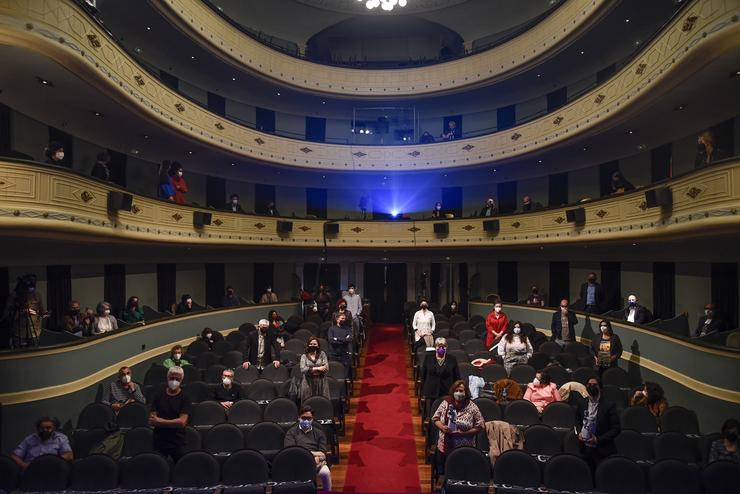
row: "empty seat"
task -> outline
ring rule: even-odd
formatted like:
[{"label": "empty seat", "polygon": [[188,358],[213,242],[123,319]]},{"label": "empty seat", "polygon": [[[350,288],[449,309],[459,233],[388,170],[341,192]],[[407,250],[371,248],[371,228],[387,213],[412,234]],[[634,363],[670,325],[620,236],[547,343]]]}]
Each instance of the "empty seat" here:
[{"label": "empty seat", "polygon": [[241,384],[250,384],[259,378],[259,373],[258,369],[254,366],[250,366],[246,369],[240,366],[235,368],[235,373],[234,377],[235,381]]},{"label": "empty seat", "polygon": [[683,434],[700,434],[698,419],[695,412],[680,406],[669,406],[660,417],[660,426],[662,432],[679,432]]},{"label": "empty seat", "polygon": [[738,479],[740,479],[740,465],[729,461],[714,461],[702,470],[701,477],[705,493],[718,494],[736,494],[738,490]]},{"label": "empty seat", "polygon": [[75,458],[81,458],[87,456],[92,447],[100,443],[105,438],[106,434],[105,429],[101,428],[96,428],[92,429],[85,429],[75,430],[71,439],[71,445]]},{"label": "empty seat", "polygon": [[250,427],[257,423],[261,422],[263,418],[263,411],[259,404],[252,400],[239,400],[230,407],[228,411],[227,418],[228,422],[241,427]]},{"label": "empty seat", "polygon": [[452,337],[448,337],[447,339],[446,337],[448,347],[447,348],[448,352],[455,350],[460,350],[462,349],[462,345],[459,339]]},{"label": "empty seat", "polygon": [[271,422],[262,422],[257,424],[248,431],[245,440],[245,447],[252,449],[257,450],[265,456],[269,461],[283,448],[285,432],[278,424]]},{"label": "empty seat", "polygon": [[209,351],[209,347],[207,343],[203,340],[199,338],[189,344],[185,350],[185,355],[196,361],[199,356],[203,353]]},{"label": "empty seat", "polygon": [[643,468],[631,459],[615,456],[603,460],[598,464],[595,474],[595,486],[598,491],[605,492],[611,494],[648,494],[647,481]]},{"label": "empty seat", "polygon": [[129,429],[137,427],[148,426],[149,409],[144,404],[137,402],[131,402],[124,406],[120,409],[116,418],[119,428],[124,429]]},{"label": "empty seat", "polygon": [[493,383],[501,379],[506,379],[508,376],[506,371],[504,367],[495,363],[494,365],[487,365],[481,368],[480,373],[481,377],[485,380],[486,383]]},{"label": "empty seat", "polygon": [[227,368],[222,364],[216,364],[209,366],[205,372],[204,378],[206,383],[213,384],[220,384],[222,381],[222,376],[223,372]]},{"label": "empty seat", "polygon": [[169,485],[170,477],[170,469],[169,464],[165,458],[156,453],[142,453],[132,458],[120,461],[120,487],[123,489],[148,489],[163,488]]},{"label": "empty seat", "polygon": [[622,410],[628,406],[628,402],[627,391],[616,386],[612,385],[604,385],[601,390],[602,395],[606,401],[614,404],[618,410]]},{"label": "empty seat", "polygon": [[653,441],[653,446],[656,460],[669,459],[675,459],[680,460],[686,463],[698,463],[699,455],[696,440],[677,432],[664,432],[655,437]]},{"label": "empty seat", "polygon": [[261,484],[266,484],[269,479],[269,469],[267,461],[262,454],[257,451],[251,450],[239,450],[228,457],[222,466],[221,475],[222,483],[227,486],[239,486]]},{"label": "empty seat", "polygon": [[478,407],[483,417],[484,421],[501,420],[502,415],[501,408],[495,401],[489,398],[480,397],[474,400],[474,402]]},{"label": "empty seat", "polygon": [[[488,490],[488,484],[491,479],[491,472],[490,461],[483,452],[473,447],[468,447],[464,446],[456,448],[447,455],[445,466],[445,481],[444,492],[452,494],[457,493],[473,493],[487,494]],[[475,483],[480,485],[475,486],[467,485],[455,485],[455,481],[463,481],[466,483]]]},{"label": "empty seat", "polygon": [[612,367],[604,371],[601,378],[603,386],[610,385],[615,386],[619,388],[630,388],[630,379],[628,373],[624,369],[617,367]]},{"label": "empty seat", "polygon": [[334,417],[333,408],[331,401],[322,396],[314,396],[304,401],[304,405],[312,407],[314,420],[322,422],[332,421]]},{"label": "empty seat", "polygon": [[532,382],[536,374],[535,370],[532,366],[524,364],[519,365],[515,365],[511,370],[509,378],[521,384],[526,384]]},{"label": "empty seat", "polygon": [[220,470],[219,463],[212,455],[202,451],[192,451],[182,456],[177,462],[174,468],[172,478],[172,482],[175,487],[181,487],[202,488],[215,486],[219,484]]},{"label": "empty seat", "polygon": [[573,354],[564,352],[559,354],[555,356],[555,361],[560,364],[563,368],[572,370],[578,368],[580,364],[579,358]]},{"label": "empty seat", "polygon": [[[315,489],[316,466],[313,456],[310,451],[298,446],[294,446],[283,449],[276,455],[272,464],[272,481],[276,483],[273,487],[273,493],[278,494],[284,492],[288,492],[292,493],[299,483],[305,483],[308,488]],[[291,483],[284,485],[281,483]]]},{"label": "empty seat", "polygon": [[516,400],[507,404],[504,410],[504,420],[509,423],[520,426],[526,426],[539,423],[539,414],[534,404],[526,400]]},{"label": "empty seat", "polygon": [[298,414],[298,408],[295,402],[286,398],[277,398],[268,404],[264,411],[264,420],[275,422],[286,430],[297,422]]},{"label": "empty seat", "polygon": [[496,485],[506,485],[527,488],[538,488],[540,485],[540,467],[537,460],[524,451],[513,449],[505,452],[499,456],[494,465],[493,470],[493,480]]},{"label": "empty seat", "polygon": [[10,493],[16,488],[20,474],[20,468],[13,459],[5,455],[0,455],[0,490],[6,493]]},{"label": "empty seat", "polygon": [[213,454],[224,454],[233,452],[243,448],[244,440],[241,430],[236,425],[228,423],[224,423],[213,426],[205,432],[202,442],[203,449]]},{"label": "empty seat", "polygon": [[275,383],[282,383],[287,381],[290,379],[289,370],[287,367],[283,366],[277,367],[277,368],[272,365],[269,365],[262,371],[261,378]]},{"label": "empty seat", "polygon": [[458,363],[469,363],[470,359],[466,351],[461,349],[453,350],[449,350],[449,346],[448,348],[448,355],[454,356],[456,359]]},{"label": "empty seat", "polygon": [[543,474],[543,482],[546,488],[568,491],[590,491],[593,487],[592,474],[589,466],[586,461],[577,456],[565,453],[551,457],[545,464]]},{"label": "empty seat", "polygon": [[543,409],[542,418],[541,416],[542,423],[552,427],[571,430],[575,424],[576,418],[574,409],[567,402],[552,402]]},{"label": "empty seat", "polygon": [[579,358],[590,357],[591,351],[589,347],[579,342],[568,342],[563,349],[565,353],[569,353],[574,355]]},{"label": "empty seat", "polygon": [[[238,350],[234,350],[226,353],[222,356],[221,361],[222,365],[229,369],[235,369],[241,367],[244,361],[243,353]],[[235,332],[231,334],[240,334],[242,333]]]},{"label": "empty seat", "polygon": [[658,428],[656,419],[646,407],[640,406],[631,406],[622,410],[620,418],[621,425],[623,429],[630,429],[642,433],[658,433]]},{"label": "empty seat", "polygon": [[[469,357],[479,352],[487,351],[488,349],[483,341],[474,337],[472,337],[466,341],[462,344],[463,350],[467,353]],[[471,329],[463,332],[466,333],[472,333]]]},{"label": "empty seat", "polygon": [[[302,328],[293,333],[293,338],[302,341],[305,345],[312,336],[314,336],[314,332],[307,328]],[[317,326],[312,324],[311,327],[317,329]]]},{"label": "empty seat", "polygon": [[285,342],[285,349],[293,352],[299,355],[305,354],[306,348],[306,342],[299,339],[291,339]]},{"label": "empty seat", "polygon": [[124,445],[122,453],[122,457],[132,457],[141,453],[153,451],[152,440],[152,428],[144,426],[130,429],[125,434]]},{"label": "empty seat", "polygon": [[528,453],[538,455],[552,456],[562,452],[562,439],[560,433],[551,428],[550,426],[542,424],[535,424],[525,428],[524,435],[524,450]]},{"label": "empty seat", "polygon": [[214,352],[210,351],[206,351],[199,355],[197,362],[197,368],[204,371],[213,365],[219,364],[220,360],[220,356]]},{"label": "empty seat", "polygon": [[531,366],[536,370],[541,370],[548,366],[551,360],[549,355],[545,353],[537,351],[539,352],[534,352],[532,356],[528,359],[527,364]]},{"label": "empty seat", "polygon": [[235,345],[232,343],[224,339],[216,341],[213,347],[213,352],[220,356],[222,356],[231,351],[235,350]]},{"label": "empty seat", "polygon": [[167,370],[164,366],[159,364],[153,363],[150,368],[146,371],[143,384],[145,386],[160,386],[166,383],[167,377]]},{"label": "empty seat", "polygon": [[558,354],[562,352],[561,346],[557,343],[553,341],[549,341],[542,343],[539,347],[537,351],[543,353],[547,354],[551,358],[555,358]]},{"label": "empty seat", "polygon": [[193,382],[201,381],[201,371],[198,367],[191,365],[187,365],[183,367],[184,375],[183,381],[183,385],[187,385]]},{"label": "empty seat", "polygon": [[239,331],[232,331],[226,336],[226,340],[236,346],[240,343],[246,340],[246,335],[243,333]]},{"label": "empty seat", "polygon": [[67,488],[70,467],[69,462],[56,455],[46,454],[48,455],[42,455],[34,459],[23,473],[20,483],[19,489],[24,492],[36,492],[61,491]]},{"label": "empty seat", "polygon": [[109,422],[115,422],[115,415],[110,406],[102,403],[90,403],[83,408],[78,417],[77,425],[76,429],[82,429],[87,430],[97,428],[105,428]]},{"label": "empty seat", "polygon": [[466,329],[464,330],[459,332],[458,335],[459,340],[464,343],[470,340],[476,339],[476,340],[480,341],[477,337],[477,336],[474,330],[470,329]]},{"label": "empty seat", "polygon": [[573,371],[571,375],[571,379],[576,382],[586,385],[589,379],[596,377],[598,377],[597,372],[591,367],[579,367]]},{"label": "empty seat", "polygon": [[652,437],[641,434],[638,431],[622,429],[618,436],[615,439],[615,444],[618,454],[636,461],[653,461],[654,455]]},{"label": "empty seat", "polygon": [[[671,459],[666,459],[657,462],[651,466],[648,472],[648,482],[651,494],[695,494],[701,491],[701,485],[696,467],[687,464],[679,460]],[[737,479],[735,479],[735,485],[737,485]]]},{"label": "empty seat", "polygon": [[185,430],[185,443],[183,448],[183,452],[195,451],[201,449],[201,436],[199,432],[195,428],[190,426],[186,426],[184,430]]},{"label": "empty seat", "polygon": [[471,364],[467,362],[458,362],[458,371],[461,379],[468,383],[469,381],[469,376],[473,375],[477,375],[477,369]]},{"label": "empty seat", "polygon": [[264,379],[257,379],[251,383],[247,391],[247,398],[255,401],[261,404],[265,404],[277,398],[277,392],[274,385],[271,381]]},{"label": "empty seat", "polygon": [[207,429],[214,425],[222,423],[226,421],[225,411],[222,405],[215,401],[206,401],[199,403],[194,403],[191,407],[191,411],[189,415],[189,424],[197,429]]},{"label": "empty seat", "polygon": [[72,464],[69,489],[75,491],[99,491],[115,489],[118,484],[119,467],[115,460],[108,456],[103,454],[95,454],[84,458],[75,460]]},{"label": "empty seat", "polygon": [[207,383],[200,381],[194,381],[183,387],[183,391],[190,399],[193,404],[213,400],[214,391]]},{"label": "empty seat", "polygon": [[544,368],[550,376],[551,382],[555,383],[557,386],[561,386],[566,383],[571,381],[571,377],[570,373],[566,369],[559,365],[550,365]]}]

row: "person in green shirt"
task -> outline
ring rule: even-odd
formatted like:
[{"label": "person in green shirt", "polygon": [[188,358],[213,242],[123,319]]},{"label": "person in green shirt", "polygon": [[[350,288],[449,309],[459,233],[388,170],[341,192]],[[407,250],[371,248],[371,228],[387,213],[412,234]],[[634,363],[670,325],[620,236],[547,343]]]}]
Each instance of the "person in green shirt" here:
[{"label": "person in green shirt", "polygon": [[139,299],[136,295],[129,298],[125,308],[122,315],[125,322],[131,324],[145,324],[143,307],[142,309],[139,304]]},{"label": "person in green shirt", "polygon": [[182,367],[191,365],[187,360],[183,359],[183,347],[180,345],[174,345],[171,350],[171,356],[163,362],[163,366],[168,369],[172,367]]}]

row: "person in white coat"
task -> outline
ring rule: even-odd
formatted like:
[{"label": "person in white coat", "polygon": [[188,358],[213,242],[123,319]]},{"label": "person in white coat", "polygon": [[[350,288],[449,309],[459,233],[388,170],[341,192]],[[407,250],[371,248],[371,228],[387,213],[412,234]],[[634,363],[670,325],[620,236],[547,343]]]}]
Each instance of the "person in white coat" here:
[{"label": "person in white coat", "polygon": [[412,323],[412,327],[414,331],[416,346],[421,345],[421,340],[423,340],[426,347],[432,347],[434,343],[433,335],[435,328],[435,321],[434,314],[429,310],[427,300],[422,300],[420,304],[420,309],[415,314]]}]

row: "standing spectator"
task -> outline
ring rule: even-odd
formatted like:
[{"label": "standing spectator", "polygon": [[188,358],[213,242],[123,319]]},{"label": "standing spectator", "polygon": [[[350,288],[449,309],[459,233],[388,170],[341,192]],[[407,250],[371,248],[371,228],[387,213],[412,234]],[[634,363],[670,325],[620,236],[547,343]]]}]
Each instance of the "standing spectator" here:
[{"label": "standing spectator", "polygon": [[693,336],[696,337],[702,337],[716,332],[725,331],[725,325],[720,316],[718,315],[714,304],[708,303],[710,304],[705,305],[703,316],[699,318],[698,324]]},{"label": "standing spectator", "polygon": [[267,319],[269,322],[269,329],[273,330],[274,334],[280,334],[284,329],[285,322],[283,318],[279,314],[275,309],[268,311],[268,315]]},{"label": "standing spectator", "polygon": [[525,301],[526,305],[544,306],[545,304],[544,298],[540,295],[539,290],[537,286],[532,286],[529,297]]},{"label": "standing spectator", "polygon": [[549,374],[545,369],[536,373],[534,380],[527,385],[527,389],[524,395],[524,399],[532,402],[541,414],[543,410],[548,404],[561,400],[556,383],[552,382]]},{"label": "standing spectator", "polygon": [[611,193],[614,194],[627,192],[635,189],[634,185],[627,180],[623,175],[621,171],[616,171],[612,174],[611,181]]},{"label": "standing spectator", "polygon": [[144,324],[144,312],[142,308],[139,303],[139,298],[136,296],[131,296],[128,300],[125,308],[122,315],[123,320],[127,323],[134,324]]},{"label": "standing spectator", "polygon": [[181,164],[177,162],[173,162],[170,167],[169,174],[171,180],[171,184],[174,189],[174,196],[173,201],[179,204],[186,204],[185,196],[188,192],[188,187],[183,175],[183,168]]},{"label": "standing spectator", "polygon": [[436,324],[434,315],[428,308],[428,303],[426,300],[422,300],[420,304],[420,308],[415,314],[412,321],[412,327],[414,331],[415,339],[415,345],[418,346],[423,344],[427,347],[432,347],[434,342],[433,335]]},{"label": "standing spectator", "polygon": [[336,318],[332,327],[329,328],[327,338],[330,345],[333,360],[339,361],[344,365],[345,369],[346,378],[351,378],[352,363],[351,358],[351,345],[353,341],[353,333],[351,323],[346,325],[346,314],[340,312]]},{"label": "standing spectator", "polygon": [[55,141],[51,141],[45,149],[46,163],[59,166],[68,166],[64,161],[65,155],[65,151],[63,146],[61,142]]},{"label": "standing spectator", "polygon": [[449,120],[447,130],[440,135],[442,140],[451,141],[456,140],[460,138],[460,133],[455,120]]},{"label": "standing spectator", "polygon": [[456,380],[449,391],[449,395],[439,406],[432,417],[432,422],[440,432],[438,436],[437,449],[441,455],[440,460],[443,467],[447,456],[456,448],[464,446],[474,446],[476,436],[484,427],[484,420],[480,411],[477,406],[471,399],[470,390],[464,380]]},{"label": "standing spectator", "polygon": [[669,405],[665,397],[663,388],[659,384],[646,381],[644,385],[641,389],[636,390],[630,401],[630,406],[644,406],[657,418],[663,414]]},{"label": "standing spectator", "polygon": [[239,201],[239,195],[235,194],[231,194],[229,202],[225,206],[225,210],[237,213],[245,213]]},{"label": "standing spectator", "polygon": [[502,358],[507,374],[510,374],[512,366],[519,364],[526,364],[533,353],[533,348],[526,335],[522,333],[520,321],[515,321],[512,328],[508,329],[498,345],[498,355]]},{"label": "standing spectator", "polygon": [[587,277],[587,281],[581,285],[580,292],[580,299],[585,303],[584,308],[585,312],[602,314],[606,309],[606,298],[602,284],[597,282],[597,274],[594,272],[590,272]]},{"label": "standing spectator", "polygon": [[214,391],[214,400],[220,403],[226,410],[230,409],[233,404],[241,399],[242,399],[240,387],[234,385],[234,371],[231,369],[224,369],[222,373],[222,383]]},{"label": "standing spectator", "polygon": [[459,314],[459,305],[456,300],[451,300],[450,303],[445,305],[442,309],[442,313],[449,319],[455,315]]},{"label": "standing spectator", "polygon": [[433,210],[431,214],[433,219],[438,219],[443,217],[442,208],[442,203],[438,201],[438,202],[435,203]]},{"label": "standing spectator", "polygon": [[618,362],[622,355],[623,349],[619,336],[613,333],[611,323],[607,320],[602,320],[599,324],[600,332],[592,339],[591,348],[595,357],[595,366],[598,368],[600,377],[606,369],[618,366]]},{"label": "standing spectator", "polygon": [[69,440],[65,434],[57,431],[60,425],[58,419],[51,417],[42,417],[36,421],[36,433],[26,436],[11,454],[11,458],[20,466],[21,470],[26,470],[31,462],[38,457],[47,454],[56,455],[67,461],[73,461],[73,454]]},{"label": "standing spectator", "polygon": [[106,152],[102,152],[97,155],[96,163],[93,166],[91,173],[92,177],[106,182],[110,182],[111,171],[108,165],[109,165],[111,159],[110,155]]},{"label": "standing spectator", "polygon": [[80,311],[80,303],[75,300],[71,300],[68,312],[64,315],[63,322],[64,330],[77,336],[90,336],[83,333],[83,316]]},{"label": "standing spectator", "polygon": [[560,303],[560,308],[553,313],[551,324],[551,340],[564,347],[566,343],[575,341],[575,327],[578,323],[577,317],[575,313],[569,310],[569,303],[568,299],[562,299]]},{"label": "standing spectator", "polygon": [[172,183],[172,179],[169,172],[170,172],[171,162],[165,159],[159,167],[158,179],[157,196],[158,198],[170,201],[174,201],[176,192]]},{"label": "standing spectator", "polygon": [[164,360],[163,366],[168,369],[175,367],[181,368],[185,366],[191,365],[188,361],[183,358],[183,347],[179,344],[172,347],[170,357]]},{"label": "standing spectator", "polygon": [[346,320],[351,327],[352,315],[347,309],[347,302],[342,298],[337,301],[337,309],[332,315],[332,321],[335,321],[340,314],[345,315]]},{"label": "standing spectator", "polygon": [[522,212],[527,212],[538,211],[542,209],[542,205],[538,202],[533,202],[530,196],[525,195],[522,200]]},{"label": "standing spectator", "polygon": [[95,318],[93,325],[93,334],[100,334],[119,329],[116,317],[111,314],[111,306],[109,302],[103,301],[97,305],[96,309],[97,315]]},{"label": "standing spectator", "polygon": [[578,400],[576,426],[582,454],[590,464],[593,472],[598,462],[611,455],[616,453],[615,439],[619,434],[621,427],[615,404],[601,395],[601,383],[598,378],[592,377],[587,382],[586,388],[588,395],[588,400]]},{"label": "standing spectator", "polygon": [[17,278],[17,282],[13,292],[9,295],[3,317],[9,321],[12,336],[11,347],[19,347],[34,346],[38,344],[38,339],[41,332],[43,320],[48,317],[48,312],[44,310],[43,301],[41,296],[36,289],[37,277],[31,273]]},{"label": "standing spectator", "polygon": [[284,447],[300,446],[310,451],[313,455],[316,463],[317,473],[322,483],[322,489],[327,492],[331,491],[332,487],[331,474],[326,460],[327,442],[326,437],[322,430],[313,427],[313,412],[311,406],[302,406],[299,412],[299,418],[298,423],[286,432],[284,440]]},{"label": "standing spectator", "polygon": [[278,298],[277,294],[272,291],[272,288],[269,284],[265,289],[265,294],[264,292],[259,301],[260,304],[278,303]]},{"label": "standing spectator", "polygon": [[697,154],[695,160],[695,168],[698,169],[709,165],[728,157],[726,152],[720,148],[716,146],[714,134],[710,131],[705,131],[697,138]]},{"label": "standing spectator", "polygon": [[420,143],[423,144],[428,144],[433,143],[435,142],[435,138],[431,135],[429,131],[424,131],[420,139]]},{"label": "standing spectator", "polygon": [[329,369],[328,359],[325,352],[321,350],[318,338],[313,336],[308,339],[305,353],[301,356],[300,363],[300,369],[302,376],[300,391],[300,399],[301,403],[313,396],[323,396],[329,399],[329,386],[327,378],[327,373]]},{"label": "standing spectator", "polygon": [[351,322],[356,331],[360,329],[360,316],[363,310],[362,297],[356,293],[356,288],[354,284],[350,283],[348,286],[347,294],[343,297],[347,305],[347,309],[350,313],[352,317]]},{"label": "standing spectator", "polygon": [[266,205],[264,212],[265,215],[270,216],[280,216],[280,214],[276,208],[275,203],[274,201],[269,201]]},{"label": "standing spectator", "polygon": [[223,299],[222,307],[232,307],[241,305],[241,302],[238,296],[235,292],[235,289],[231,286],[226,286],[226,293]]},{"label": "standing spectator", "polygon": [[183,294],[181,297],[181,302],[177,306],[175,311],[175,315],[186,314],[194,311],[194,305],[192,297],[188,294]]},{"label": "standing spectator", "polygon": [[422,396],[428,400],[430,404],[439,397],[447,395],[452,384],[459,380],[460,376],[456,358],[452,355],[447,355],[447,343],[446,339],[441,337],[435,339],[435,352],[426,352],[421,380],[422,386]]},{"label": "standing spectator", "polygon": [[493,198],[488,198],[485,204],[479,213],[479,217],[489,217],[494,216],[499,213],[497,207]]},{"label": "standing spectator", "polygon": [[212,328],[207,327],[202,330],[200,337],[200,341],[204,342],[208,346],[208,351],[212,351],[216,341]]},{"label": "standing spectator", "polygon": [[124,406],[132,402],[145,403],[145,399],[140,386],[135,383],[132,379],[132,373],[130,367],[124,366],[119,369],[118,374],[118,378],[110,383],[109,393],[106,401],[116,413]]},{"label": "standing spectator", "polygon": [[247,359],[243,362],[242,367],[246,369],[251,365],[255,365],[260,372],[262,370],[271,363],[276,368],[280,367],[280,349],[275,334],[268,332],[269,324],[269,320],[262,319],[258,322],[257,331],[249,333],[247,340],[248,347],[246,353]]},{"label": "standing spectator", "polygon": [[495,302],[493,309],[488,315],[486,319],[486,338],[485,336],[486,347],[490,349],[494,344],[498,343],[505,332],[508,328],[509,322],[508,316],[503,311],[503,306],[501,302]]},{"label": "standing spectator", "polygon": [[738,449],[738,433],[740,430],[740,422],[735,419],[729,419],[724,422],[721,431],[722,437],[712,442],[709,454],[709,462],[721,460],[730,461],[740,465],[740,452]]},{"label": "standing spectator", "polygon": [[326,321],[330,314],[329,312],[332,305],[332,296],[323,281],[319,286],[318,292],[315,294],[314,299],[315,300],[318,314],[321,316],[322,320]]},{"label": "standing spectator", "polygon": [[651,313],[643,306],[638,304],[638,298],[633,294],[628,295],[628,304],[624,311],[624,317],[626,321],[637,324],[647,324],[651,319]]},{"label": "standing spectator", "polygon": [[171,457],[175,464],[182,455],[185,442],[185,431],[191,407],[191,401],[181,388],[181,384],[184,378],[184,370],[177,365],[168,369],[167,376],[167,388],[155,396],[153,400],[148,424],[153,427],[152,445],[154,450],[166,457]]}]

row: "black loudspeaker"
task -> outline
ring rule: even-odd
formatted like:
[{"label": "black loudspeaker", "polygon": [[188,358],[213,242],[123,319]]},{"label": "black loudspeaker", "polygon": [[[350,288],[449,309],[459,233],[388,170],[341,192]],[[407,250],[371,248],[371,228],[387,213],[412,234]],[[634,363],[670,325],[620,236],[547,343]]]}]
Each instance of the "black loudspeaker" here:
[{"label": "black loudspeaker", "polygon": [[324,233],[328,235],[335,235],[339,233],[339,224],[337,223],[325,223],[324,226]]},{"label": "black loudspeaker", "polygon": [[672,206],[672,193],[670,187],[663,187],[645,191],[645,197],[647,208],[664,207]]},{"label": "black loudspeaker", "polygon": [[293,222],[289,221],[277,221],[277,232],[280,233],[288,233],[292,232],[293,226]]},{"label": "black loudspeaker", "polygon": [[120,210],[127,211],[131,211],[133,203],[133,195],[117,191],[110,191],[108,194],[107,204],[107,208],[109,212],[116,212]]},{"label": "black loudspeaker", "polygon": [[449,234],[449,224],[447,223],[434,223],[433,227],[434,229],[434,233],[440,235],[445,235]]},{"label": "black loudspeaker", "polygon": [[585,212],[585,208],[575,208],[577,209],[566,210],[566,218],[568,222],[574,223],[577,225],[584,225],[586,222]]},{"label": "black loudspeaker", "polygon": [[193,223],[196,228],[201,228],[206,225],[210,225],[212,220],[212,213],[208,213],[200,211],[195,211],[193,214]]},{"label": "black loudspeaker", "polygon": [[494,233],[498,233],[500,228],[499,221],[500,220],[484,220],[483,223],[483,228],[485,232]]}]

